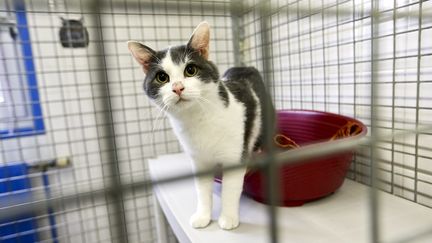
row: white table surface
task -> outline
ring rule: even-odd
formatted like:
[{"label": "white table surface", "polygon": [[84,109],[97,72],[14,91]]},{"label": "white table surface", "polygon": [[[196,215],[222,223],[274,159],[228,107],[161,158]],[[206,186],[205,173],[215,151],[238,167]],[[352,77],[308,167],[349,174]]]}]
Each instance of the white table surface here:
[{"label": "white table surface", "polygon": [[[369,242],[369,220],[368,187],[347,179],[342,187],[333,195],[324,199],[306,204],[300,207],[278,208],[277,213],[278,217],[280,242]],[[189,218],[194,212],[196,204],[196,196],[193,179],[187,179],[180,181],[155,186],[154,190],[162,210],[180,242],[213,243],[227,243],[234,242],[259,243],[268,242],[268,217],[265,205],[257,202],[245,196],[241,197],[240,214],[240,225],[236,230],[226,231],[220,229],[216,221],[220,211],[220,185],[215,182],[213,197],[213,220],[207,228],[201,229],[194,229],[189,224]],[[383,242],[391,242],[420,232],[432,227],[432,209],[411,202],[406,200],[383,192],[379,192],[379,217],[381,232],[381,238]],[[156,180],[185,173],[191,172],[191,162],[185,154],[171,154],[149,160],[149,167],[152,179]],[[417,240],[414,242],[432,242],[432,233],[430,235]]]}]

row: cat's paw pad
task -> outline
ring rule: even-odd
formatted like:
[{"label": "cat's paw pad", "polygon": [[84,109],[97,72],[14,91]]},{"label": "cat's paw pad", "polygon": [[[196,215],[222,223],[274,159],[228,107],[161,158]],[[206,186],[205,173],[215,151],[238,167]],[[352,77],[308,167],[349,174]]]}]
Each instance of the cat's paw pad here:
[{"label": "cat's paw pad", "polygon": [[218,220],[218,223],[221,229],[228,230],[230,230],[238,227],[239,225],[239,221],[238,217],[232,217],[225,215],[221,215]]},{"label": "cat's paw pad", "polygon": [[190,221],[190,225],[194,228],[203,228],[209,225],[209,224],[211,220],[210,216],[206,214],[200,213],[195,213],[195,214],[191,216]]}]

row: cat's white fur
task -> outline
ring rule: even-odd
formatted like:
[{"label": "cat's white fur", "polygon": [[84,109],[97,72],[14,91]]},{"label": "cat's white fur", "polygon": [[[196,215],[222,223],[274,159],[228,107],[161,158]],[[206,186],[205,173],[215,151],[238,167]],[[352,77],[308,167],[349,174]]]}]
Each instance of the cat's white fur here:
[{"label": "cat's white fur", "polygon": [[[171,77],[169,82],[159,89],[162,99],[155,102],[165,111],[174,130],[185,152],[192,158],[195,171],[210,170],[219,165],[223,167],[240,164],[242,159],[245,124],[245,107],[243,103],[237,101],[227,88],[229,101],[227,107],[218,94],[218,83],[211,82],[207,83],[201,81],[196,77],[184,77],[184,71],[187,62],[176,64],[171,60],[170,49],[160,63],[161,67]],[[218,221],[220,228],[228,230],[233,229],[239,225],[239,201],[243,186],[243,181],[246,168],[223,173],[222,192],[222,209]],[[196,228],[206,227],[211,222],[212,202],[213,176],[195,177],[196,188],[198,197],[197,204],[197,210],[190,220],[190,224]],[[195,30],[190,43],[195,44],[195,48],[201,50],[203,55],[208,55],[209,27],[204,21]],[[261,111],[258,104],[255,112],[256,118],[253,124],[248,146],[249,153],[251,153],[258,136],[261,125],[260,115]],[[180,96],[173,92],[171,84],[175,82],[182,84],[185,88]],[[259,103],[257,95],[253,93],[255,100]]]}]

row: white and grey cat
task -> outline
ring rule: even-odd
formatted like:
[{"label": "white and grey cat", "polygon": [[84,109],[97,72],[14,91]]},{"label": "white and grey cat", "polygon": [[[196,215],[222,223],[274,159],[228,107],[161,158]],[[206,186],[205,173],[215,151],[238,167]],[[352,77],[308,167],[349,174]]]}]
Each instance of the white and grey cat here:
[{"label": "white and grey cat", "polygon": [[[192,158],[195,171],[212,169],[217,166],[223,167],[238,164],[245,159],[254,151],[261,147],[264,134],[263,123],[263,105],[268,96],[260,75],[256,69],[251,67],[239,67],[228,69],[221,79],[217,68],[209,59],[209,50],[210,30],[207,22],[202,22],[196,28],[187,44],[173,47],[160,51],[156,51],[136,41],[128,41],[128,47],[133,56],[142,67],[145,74],[144,89],[150,99],[161,109],[166,112],[173,129],[186,153]],[[222,186],[222,209],[218,221],[219,225],[222,229],[229,230],[235,228],[239,225],[239,201],[243,186],[245,169],[224,172]],[[196,228],[206,227],[211,222],[213,176],[195,178],[198,200],[197,210],[190,220],[191,225]],[[271,113],[274,114],[273,106]]]}]

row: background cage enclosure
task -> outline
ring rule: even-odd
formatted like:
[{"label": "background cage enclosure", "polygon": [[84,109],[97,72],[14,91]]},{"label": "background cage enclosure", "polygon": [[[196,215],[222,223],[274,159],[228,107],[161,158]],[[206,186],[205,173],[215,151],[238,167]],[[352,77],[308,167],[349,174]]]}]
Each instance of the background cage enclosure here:
[{"label": "background cage enclosure", "polygon": [[[143,73],[128,52],[126,40],[138,40],[155,49],[185,43],[196,25],[205,19],[211,26],[211,40],[210,59],[218,65],[221,74],[229,67],[237,65],[255,66],[263,75],[277,109],[309,109],[333,112],[357,118],[368,126],[369,135],[360,142],[347,178],[432,208],[432,1],[396,0],[392,1],[350,0],[293,1],[285,0],[263,1],[132,1],[126,0],[92,1],[52,0],[5,1],[0,6],[0,49],[2,64],[0,91],[0,105],[5,105],[6,99],[16,88],[10,84],[13,77],[24,79],[30,74],[36,75],[37,86],[20,88],[26,90],[37,89],[45,128],[41,135],[22,136],[0,139],[0,168],[12,162],[25,162],[29,167],[28,172],[17,177],[26,178],[32,186],[22,190],[32,192],[33,200],[23,202],[23,197],[14,198],[16,191],[0,191],[0,227],[16,223],[18,213],[29,212],[37,225],[30,230],[2,236],[1,240],[18,240],[28,234],[36,233],[38,241],[53,242],[157,242],[155,207],[146,160],[159,155],[182,151],[168,123],[148,101],[142,89]],[[60,18],[82,20],[88,32],[89,46],[82,48],[63,48],[58,35],[63,22]],[[371,242],[379,241],[376,191],[370,190]],[[58,158],[69,158],[72,164],[63,168],[36,166],[42,163],[48,164]],[[13,96],[7,107],[12,110],[30,102]],[[28,30],[30,40],[10,39],[11,33]],[[26,64],[19,64],[16,70],[7,67],[33,59],[34,69],[23,68]],[[31,44],[30,56],[17,53],[24,44]],[[1,176],[3,185],[12,185],[16,177]],[[18,13],[26,13],[27,24],[16,20]],[[1,129],[12,122],[1,115]],[[422,238],[432,231],[432,224],[427,232],[412,232]],[[8,48],[13,43],[18,43],[13,55]],[[342,149],[326,145],[324,151]],[[175,236],[169,234],[169,242],[176,242]],[[277,241],[276,235],[270,235],[273,242]]]}]

